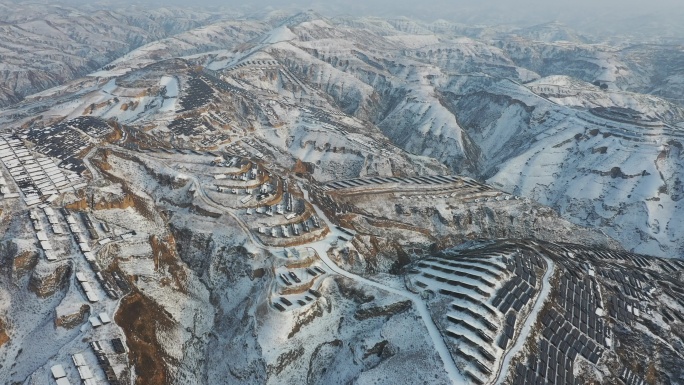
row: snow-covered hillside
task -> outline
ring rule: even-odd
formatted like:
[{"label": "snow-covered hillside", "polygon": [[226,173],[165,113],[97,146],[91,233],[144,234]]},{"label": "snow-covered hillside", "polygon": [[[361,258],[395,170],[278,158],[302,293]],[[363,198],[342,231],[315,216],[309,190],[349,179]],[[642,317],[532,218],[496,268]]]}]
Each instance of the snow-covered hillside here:
[{"label": "snow-covered hillside", "polygon": [[[557,22],[527,28],[469,26],[442,20],[431,24],[406,18],[328,18],[311,11],[297,13],[269,10],[246,17],[162,9],[130,14],[111,11],[85,15],[73,9],[25,5],[18,14],[2,15],[7,41],[29,38],[53,54],[24,73],[17,46],[7,48],[12,67],[5,77],[32,77],[0,88],[10,104],[0,110],[0,361],[0,383],[35,385],[48,383],[173,384],[401,384],[640,383],[677,383],[684,375],[682,352],[684,224],[684,111],[679,94],[679,51],[653,46],[631,47],[597,44]],[[91,60],[75,59],[88,40],[105,29],[112,31],[91,48]],[[55,66],[65,66],[70,72],[42,77]],[[83,17],[81,30],[69,21]],[[62,36],[52,43],[40,36]]]}]

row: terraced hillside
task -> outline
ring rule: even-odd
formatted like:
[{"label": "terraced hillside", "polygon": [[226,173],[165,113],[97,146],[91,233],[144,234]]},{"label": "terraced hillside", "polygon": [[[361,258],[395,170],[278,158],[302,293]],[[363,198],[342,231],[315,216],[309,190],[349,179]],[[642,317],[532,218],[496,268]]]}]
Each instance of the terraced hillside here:
[{"label": "terraced hillside", "polygon": [[[527,41],[523,36],[550,37],[557,26],[529,30],[516,37],[499,30],[480,33],[499,40],[463,36],[463,27],[445,22],[430,24],[401,19],[328,19],[309,11],[291,16],[276,12],[261,20],[224,20],[142,46],[88,76],[28,97],[0,112],[0,349],[0,383],[35,385],[48,383],[171,384],[529,384],[675,384],[684,382],[684,297],[682,269],[680,255],[680,120],[684,114],[677,103],[619,88],[640,80],[611,48],[587,44],[566,30],[558,35],[578,40],[573,43]],[[543,79],[521,56],[520,44],[551,60]],[[572,68],[578,80],[558,75],[553,62],[580,55]],[[619,77],[602,78],[614,69]]]}]

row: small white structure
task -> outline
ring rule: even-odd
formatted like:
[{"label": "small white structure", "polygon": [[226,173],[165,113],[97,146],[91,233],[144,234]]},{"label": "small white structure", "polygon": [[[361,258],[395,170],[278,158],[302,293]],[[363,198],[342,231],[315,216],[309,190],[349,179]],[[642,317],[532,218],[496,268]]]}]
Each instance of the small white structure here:
[{"label": "small white structure", "polygon": [[111,322],[111,320],[107,313],[103,312],[99,314],[99,318],[102,324],[107,324]]},{"label": "small white structure", "polygon": [[57,258],[55,254],[52,250],[44,250],[44,252],[45,256],[48,261],[53,261],[57,260]]},{"label": "small white structure", "polygon": [[102,326],[102,324],[98,318],[94,316],[89,318],[89,321],[94,328],[96,328]]},{"label": "small white structure", "polygon": [[59,235],[64,234],[64,232],[62,228],[59,224],[52,224],[52,229],[55,234]]},{"label": "small white structure", "polygon": [[93,290],[92,287],[89,282],[85,281],[87,282],[81,282],[82,287],[85,292],[88,292]]},{"label": "small white structure", "polygon": [[63,377],[58,379],[57,378],[56,383],[58,385],[71,385],[67,378],[65,377]]},{"label": "small white structure", "polygon": [[80,378],[83,380],[89,379],[93,378],[93,375],[89,367],[87,366],[81,366],[77,368],[79,372]]},{"label": "small white structure", "polygon": [[58,364],[51,367],[51,371],[54,378],[57,379],[61,378],[66,377],[66,373],[62,365]]},{"label": "small white structure", "polygon": [[87,279],[84,273],[82,272],[77,272],[75,275],[78,282],[87,282]]},{"label": "small white structure", "polygon": [[80,367],[78,366],[83,366],[87,365],[86,363],[83,355],[79,353],[72,355],[73,363],[74,361],[75,366]]},{"label": "small white structure", "polygon": [[99,297],[94,291],[90,291],[85,293],[89,301],[92,302],[97,302],[99,301]]}]

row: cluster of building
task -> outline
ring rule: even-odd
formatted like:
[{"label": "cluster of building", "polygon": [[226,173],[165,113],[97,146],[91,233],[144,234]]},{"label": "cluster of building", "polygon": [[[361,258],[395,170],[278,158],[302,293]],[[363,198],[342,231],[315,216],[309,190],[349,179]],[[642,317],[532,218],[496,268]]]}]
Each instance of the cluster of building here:
[{"label": "cluster of building", "polygon": [[[24,196],[25,203],[29,206],[35,205],[46,201],[51,202],[60,194],[74,189],[78,189],[87,186],[77,174],[65,173],[49,158],[36,158],[26,147],[20,138],[14,136],[10,137],[0,136],[0,158]],[[7,181],[3,181],[3,186],[0,186],[0,191],[6,191],[3,195],[7,198],[15,195],[8,192]]]},{"label": "cluster of building", "polygon": [[178,113],[189,111],[202,107],[210,102],[214,97],[214,90],[208,85],[203,76],[194,76],[189,78],[183,94],[180,98],[181,110],[175,111]]},{"label": "cluster of building", "polygon": [[[307,233],[311,231],[315,228],[320,228],[320,223],[316,215],[297,223],[282,224],[280,225],[269,227],[259,227],[257,231],[261,234],[269,235],[274,238],[282,237],[284,238],[288,238],[292,236],[298,236],[302,234],[302,232]],[[290,220],[295,218],[297,214],[295,213],[286,214],[286,219]]]},{"label": "cluster of building", "polygon": [[[299,306],[304,306],[309,303],[314,302],[316,298],[321,298],[321,293],[313,289],[308,289],[308,294],[306,294],[300,299],[295,300]],[[273,302],[273,307],[282,312],[286,311],[288,307],[294,306],[293,302],[288,299],[289,298],[284,297],[280,297],[278,302]]]},{"label": "cluster of building", "polygon": [[[104,372],[109,385],[119,385],[121,381],[119,381],[108,357],[99,341],[93,341],[90,343],[91,349],[92,349],[101,368]],[[116,352],[119,348],[120,339],[117,338],[118,342],[115,348],[113,342],[112,345]],[[125,347],[124,350],[125,353]]]},{"label": "cluster of building", "polygon": [[80,377],[84,385],[97,385],[97,382],[94,377],[90,368],[87,364],[83,355],[79,353],[72,355],[72,359],[79,373],[79,377]]},{"label": "cluster of building", "polygon": [[67,122],[41,128],[30,128],[24,137],[35,144],[34,151],[50,157],[55,158],[60,160],[59,167],[73,172],[80,175],[86,168],[80,156],[91,144],[89,138],[79,130],[74,128]]},{"label": "cluster of building", "polygon": [[[83,354],[77,353],[72,355],[72,361],[78,373],[82,385],[97,385],[99,384],[90,367],[87,363]],[[57,385],[70,385],[67,375],[63,365],[58,364],[51,367],[51,373]]]},{"label": "cluster of building", "polygon": [[74,128],[76,128],[94,138],[98,138],[110,133],[112,129],[107,122],[99,118],[90,116],[79,116],[65,123]]},{"label": "cluster of building", "polygon": [[[82,272],[76,273],[76,278],[89,301],[94,303],[99,301],[99,297],[95,290]],[[99,326],[101,325],[96,325]]]}]

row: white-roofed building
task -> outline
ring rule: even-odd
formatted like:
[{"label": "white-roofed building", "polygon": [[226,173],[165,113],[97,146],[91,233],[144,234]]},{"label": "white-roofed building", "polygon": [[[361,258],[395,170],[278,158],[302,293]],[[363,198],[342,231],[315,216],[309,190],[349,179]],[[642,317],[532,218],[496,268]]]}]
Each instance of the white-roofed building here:
[{"label": "white-roofed building", "polygon": [[81,282],[82,287],[85,292],[88,292],[93,290],[91,284],[87,282]]},{"label": "white-roofed building", "polygon": [[99,297],[96,293],[92,291],[85,292],[87,297],[90,302],[97,302],[99,301]]},{"label": "white-roofed building", "polygon": [[47,251],[48,250],[52,250],[52,245],[48,242],[50,241],[40,241],[41,247],[42,249]]},{"label": "white-roofed building", "polygon": [[111,320],[107,313],[103,312],[99,314],[100,322],[101,320],[102,324],[107,324],[111,322]]},{"label": "white-roofed building", "polygon": [[44,252],[45,256],[48,261],[53,261],[57,260],[56,254],[51,250],[44,250]]},{"label": "white-roofed building", "polygon": [[79,366],[78,369],[80,377],[82,380],[89,379],[93,378],[93,375],[89,367],[87,366]]},{"label": "white-roofed building", "polygon": [[94,316],[89,318],[89,321],[93,327],[98,328],[96,327],[102,326],[102,324],[98,318]]},{"label": "white-roofed building", "polygon": [[95,261],[95,257],[93,253],[91,252],[83,252],[84,256],[87,261],[91,262]]},{"label": "white-roofed building", "polygon": [[66,373],[62,365],[60,364],[58,364],[51,367],[51,371],[54,378],[56,379],[64,377],[66,377]]},{"label": "white-roofed building", "polygon": [[87,365],[87,364],[83,355],[79,353],[72,355],[73,363],[74,361],[75,366],[80,367],[78,366],[83,366]]}]

